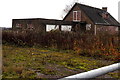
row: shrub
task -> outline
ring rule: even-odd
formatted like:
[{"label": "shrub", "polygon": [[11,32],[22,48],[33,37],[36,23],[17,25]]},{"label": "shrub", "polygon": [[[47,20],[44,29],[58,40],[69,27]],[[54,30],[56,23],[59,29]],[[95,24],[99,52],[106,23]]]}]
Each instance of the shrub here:
[{"label": "shrub", "polygon": [[[109,34],[103,35],[97,35],[83,34],[73,32],[69,32],[53,31],[44,33],[40,32],[22,31],[3,31],[2,36],[3,34],[3,43],[8,42],[14,44],[16,44],[20,46],[25,46],[25,45],[29,46],[33,46],[37,45],[43,47],[50,47],[60,49],[66,49],[66,50],[68,49],[75,50],[75,52],[79,55],[87,56],[91,56],[103,58],[107,58],[113,59],[115,60],[117,59],[118,61],[119,51],[120,53],[119,44],[119,37],[116,35],[107,35]],[[113,57],[111,58],[111,57],[110,57],[111,55]],[[109,57],[108,57],[107,56],[109,55]]]}]

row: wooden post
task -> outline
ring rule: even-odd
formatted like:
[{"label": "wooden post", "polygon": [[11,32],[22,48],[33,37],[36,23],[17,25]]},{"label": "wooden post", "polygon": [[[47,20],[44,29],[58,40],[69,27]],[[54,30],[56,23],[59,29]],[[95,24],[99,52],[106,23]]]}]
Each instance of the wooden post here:
[{"label": "wooden post", "polygon": [[59,31],[61,31],[61,25],[59,25]]},{"label": "wooden post", "polygon": [[97,32],[96,29],[96,24],[94,27],[94,34],[95,36]]},{"label": "wooden post", "polygon": [[118,28],[118,46],[120,46],[120,25]]}]

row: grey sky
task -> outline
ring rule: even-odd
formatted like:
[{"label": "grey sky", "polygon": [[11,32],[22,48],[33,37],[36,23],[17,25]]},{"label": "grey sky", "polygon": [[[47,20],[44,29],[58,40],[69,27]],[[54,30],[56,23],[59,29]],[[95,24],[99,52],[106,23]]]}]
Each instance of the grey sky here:
[{"label": "grey sky", "polygon": [[[40,18],[57,19],[61,19],[62,11],[65,7],[67,5],[73,2],[73,0],[0,0],[0,27],[11,27],[12,25],[12,19],[21,18]],[[88,5],[99,8],[106,7],[108,7],[108,11],[114,18],[118,20],[118,1],[120,0],[79,0],[80,3]]]}]

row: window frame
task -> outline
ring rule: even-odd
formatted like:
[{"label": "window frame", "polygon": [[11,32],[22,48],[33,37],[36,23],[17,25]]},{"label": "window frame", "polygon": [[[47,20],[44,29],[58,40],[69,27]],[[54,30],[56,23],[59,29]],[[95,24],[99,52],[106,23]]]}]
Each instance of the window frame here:
[{"label": "window frame", "polygon": [[[73,21],[79,22],[80,21],[81,21],[81,11],[80,10],[76,11],[78,10],[74,11],[73,12]],[[78,17],[78,13],[80,13],[79,17],[80,17],[79,19]],[[76,20],[75,18],[76,16]]]},{"label": "window frame", "polygon": [[87,31],[91,30],[92,26],[91,28],[92,25],[90,24],[86,24],[86,29]]}]

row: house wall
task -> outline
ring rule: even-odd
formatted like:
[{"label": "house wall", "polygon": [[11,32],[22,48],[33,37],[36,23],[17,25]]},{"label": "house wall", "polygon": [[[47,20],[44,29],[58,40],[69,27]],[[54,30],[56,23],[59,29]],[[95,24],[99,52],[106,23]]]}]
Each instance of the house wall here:
[{"label": "house wall", "polygon": [[[19,29],[25,30],[29,30],[40,31],[45,32],[46,30],[46,25],[42,23],[40,23],[40,21],[36,19],[37,20],[25,20],[27,19],[22,20],[18,19],[20,20],[14,19],[12,22],[12,29],[15,30],[21,30]],[[17,24],[18,24],[18,25],[17,26]],[[18,28],[18,26],[19,26],[19,27]]]},{"label": "house wall", "polygon": [[119,30],[117,29],[120,29],[116,26],[106,26],[100,25],[96,25],[96,34],[106,34],[104,33],[111,34],[118,34]]},{"label": "house wall", "polygon": [[[85,11],[83,11],[78,7],[80,6],[75,6],[68,14],[64,19],[64,21],[73,21],[73,11],[81,11],[81,20],[82,22],[86,22],[87,24],[91,24],[91,29],[86,31],[88,33],[94,34],[94,24],[84,12]],[[73,26],[73,28],[77,28],[75,29],[79,31],[82,31],[78,29],[80,28],[74,27],[77,25]],[[78,25],[76,26],[80,27],[83,25],[78,26]],[[82,26],[84,27],[86,27],[86,26]],[[72,29],[74,30],[76,30],[74,29]],[[86,29],[87,28],[85,28],[85,29]]]}]

